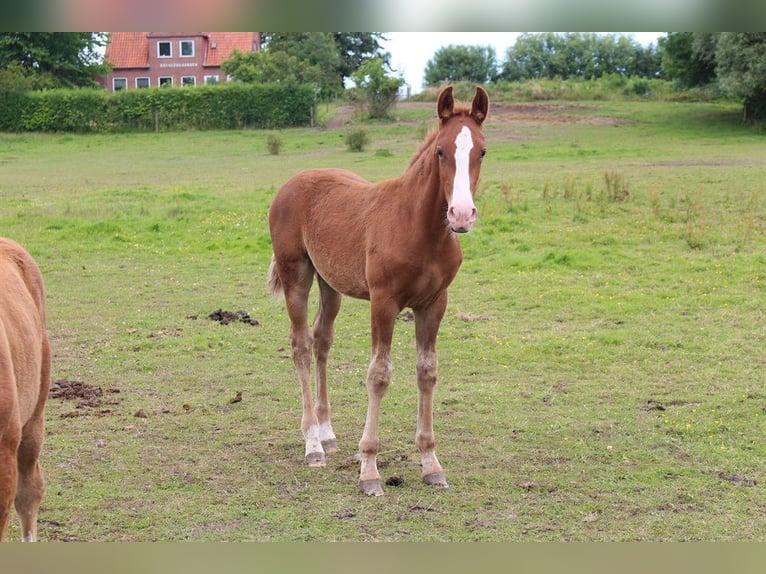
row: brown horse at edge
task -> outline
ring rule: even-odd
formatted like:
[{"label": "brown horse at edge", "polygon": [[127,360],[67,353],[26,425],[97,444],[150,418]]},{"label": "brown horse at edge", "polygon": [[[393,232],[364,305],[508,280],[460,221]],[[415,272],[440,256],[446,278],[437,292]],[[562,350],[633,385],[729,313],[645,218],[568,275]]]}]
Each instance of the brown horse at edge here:
[{"label": "brown horse at edge", "polygon": [[13,501],[21,521],[23,541],[35,541],[37,537],[37,516],[44,489],[42,472],[39,461],[44,435],[44,410],[50,385],[51,353],[46,329],[44,288],[41,273],[33,258],[20,246],[11,240],[0,238],[0,541],[4,539],[8,526]]},{"label": "brown horse at edge", "polygon": [[[486,148],[481,128],[489,110],[489,97],[479,86],[470,107],[456,106],[450,86],[440,93],[437,104],[438,127],[426,139],[401,177],[373,184],[352,172],[339,169],[316,169],[299,172],[281,187],[268,210],[273,252],[268,281],[273,293],[283,292],[291,325],[290,333],[292,356],[302,391],[303,407],[301,427],[305,440],[305,461],[311,466],[325,466],[325,454],[339,449],[332,427],[327,380],[327,361],[342,294],[371,301],[371,359],[367,374],[368,406],[366,421],[358,449],[361,462],[359,485],[364,495],[384,495],[376,460],[379,446],[378,428],[381,403],[392,377],[391,346],[395,321],[405,307],[411,308],[415,318],[418,397],[416,444],[420,452],[422,477],[426,484],[447,488],[447,478],[435,454],[433,423],[433,396],[438,366],[436,343],[438,330],[447,306],[447,289],[463,262],[457,234],[469,231],[478,214],[473,201]],[[320,289],[319,307],[310,332],[307,320],[308,297],[315,276]],[[310,371],[312,350],[316,361],[316,406],[311,393]]]}]

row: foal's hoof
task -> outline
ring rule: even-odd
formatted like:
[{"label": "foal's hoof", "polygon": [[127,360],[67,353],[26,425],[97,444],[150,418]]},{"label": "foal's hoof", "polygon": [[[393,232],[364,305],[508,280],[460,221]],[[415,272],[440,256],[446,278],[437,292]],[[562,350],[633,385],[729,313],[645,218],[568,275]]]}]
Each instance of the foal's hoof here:
[{"label": "foal's hoof", "polygon": [[321,441],[322,446],[326,454],[331,454],[339,451],[338,443],[336,439],[330,439]]},{"label": "foal's hoof", "polygon": [[443,472],[435,472],[423,476],[423,480],[427,485],[440,488],[448,488],[448,482],[447,484],[446,474]]},{"label": "foal's hoof", "polygon": [[312,452],[305,455],[306,462],[309,467],[324,467],[326,463],[325,460],[325,456],[324,452]]},{"label": "foal's hoof", "polygon": [[380,479],[371,479],[367,480],[359,480],[359,486],[362,493],[368,496],[382,496],[385,494],[382,488]]}]

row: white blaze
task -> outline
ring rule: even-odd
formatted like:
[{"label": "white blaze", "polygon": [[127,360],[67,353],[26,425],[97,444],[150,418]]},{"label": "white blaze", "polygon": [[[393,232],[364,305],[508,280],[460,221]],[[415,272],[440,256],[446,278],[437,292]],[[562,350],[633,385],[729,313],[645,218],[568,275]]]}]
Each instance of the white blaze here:
[{"label": "white blaze", "polygon": [[470,150],[474,147],[470,130],[467,126],[464,126],[455,139],[456,149],[455,155],[456,167],[452,197],[449,208],[450,215],[460,222],[469,220],[474,212],[475,208],[471,192],[469,173]]},{"label": "white blaze", "polygon": [[456,147],[455,160],[456,158],[456,172],[453,187],[453,196],[452,201],[453,205],[457,203],[461,204],[466,203],[473,206],[472,196],[470,192],[469,169],[469,163],[470,151],[473,147],[473,143],[470,130],[465,125],[457,136],[455,141]]}]

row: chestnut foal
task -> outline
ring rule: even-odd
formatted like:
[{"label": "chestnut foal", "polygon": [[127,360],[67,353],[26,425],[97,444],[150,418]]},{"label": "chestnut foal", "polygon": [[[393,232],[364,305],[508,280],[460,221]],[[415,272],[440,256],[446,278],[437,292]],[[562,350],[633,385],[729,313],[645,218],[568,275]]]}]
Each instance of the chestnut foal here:
[{"label": "chestnut foal", "polygon": [[[325,466],[325,455],[338,449],[331,422],[327,383],[327,361],[342,294],[371,301],[371,361],[367,372],[368,408],[366,422],[359,446],[361,465],[359,484],[363,494],[379,496],[384,494],[376,461],[379,443],[378,431],[381,402],[392,378],[391,345],[396,317],[406,306],[413,310],[416,328],[418,401],[416,443],[420,451],[423,480],[430,485],[447,488],[447,479],[435,453],[432,404],[438,365],[436,346],[437,333],[447,305],[447,289],[463,262],[457,234],[468,232],[478,215],[473,200],[486,147],[481,127],[488,114],[489,96],[479,86],[470,107],[456,107],[451,86],[439,95],[437,106],[438,129],[429,135],[401,177],[373,184],[352,172],[339,169],[312,169],[296,174],[277,192],[268,214],[274,253],[269,271],[269,284],[273,293],[283,291],[291,324],[292,355],[302,391],[303,409],[301,426],[305,440],[305,459],[310,466]],[[307,300],[315,275],[320,291],[319,308],[310,333],[307,321]],[[316,407],[311,394],[310,372],[312,349],[316,360]]]},{"label": "chestnut foal", "polygon": [[11,240],[0,238],[0,542],[5,536],[10,518],[11,506],[15,498],[15,506],[21,521],[23,541],[35,541],[37,536],[37,514],[43,494],[43,479],[39,461],[44,432],[44,409],[49,390],[51,357],[45,319],[45,299],[43,281],[38,267],[32,257],[20,246]]}]

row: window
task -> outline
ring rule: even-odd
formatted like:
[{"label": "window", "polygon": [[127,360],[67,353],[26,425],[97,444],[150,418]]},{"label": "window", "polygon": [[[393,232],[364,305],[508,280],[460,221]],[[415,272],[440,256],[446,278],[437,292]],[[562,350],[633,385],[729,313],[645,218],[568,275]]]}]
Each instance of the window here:
[{"label": "window", "polygon": [[113,78],[113,91],[115,92],[127,89],[127,78],[122,77],[118,78]]},{"label": "window", "polygon": [[150,79],[147,77],[138,77],[140,78],[136,78],[136,88],[146,88],[150,87]]},{"label": "window", "polygon": [[158,47],[158,57],[163,58],[172,56],[172,45],[170,41],[159,41],[157,45]]},{"label": "window", "polygon": [[196,77],[194,76],[183,76],[181,79],[181,85],[184,86],[195,86],[196,84]]},{"label": "window", "polygon": [[171,87],[173,84],[173,78],[171,77],[159,77],[159,81],[158,85],[161,87]]},{"label": "window", "polygon": [[207,75],[205,76],[204,77],[204,83],[207,84],[216,84],[220,81],[218,75]]},{"label": "window", "polygon": [[195,55],[194,48],[194,41],[182,40],[180,43],[180,53],[182,57],[192,57]]}]

